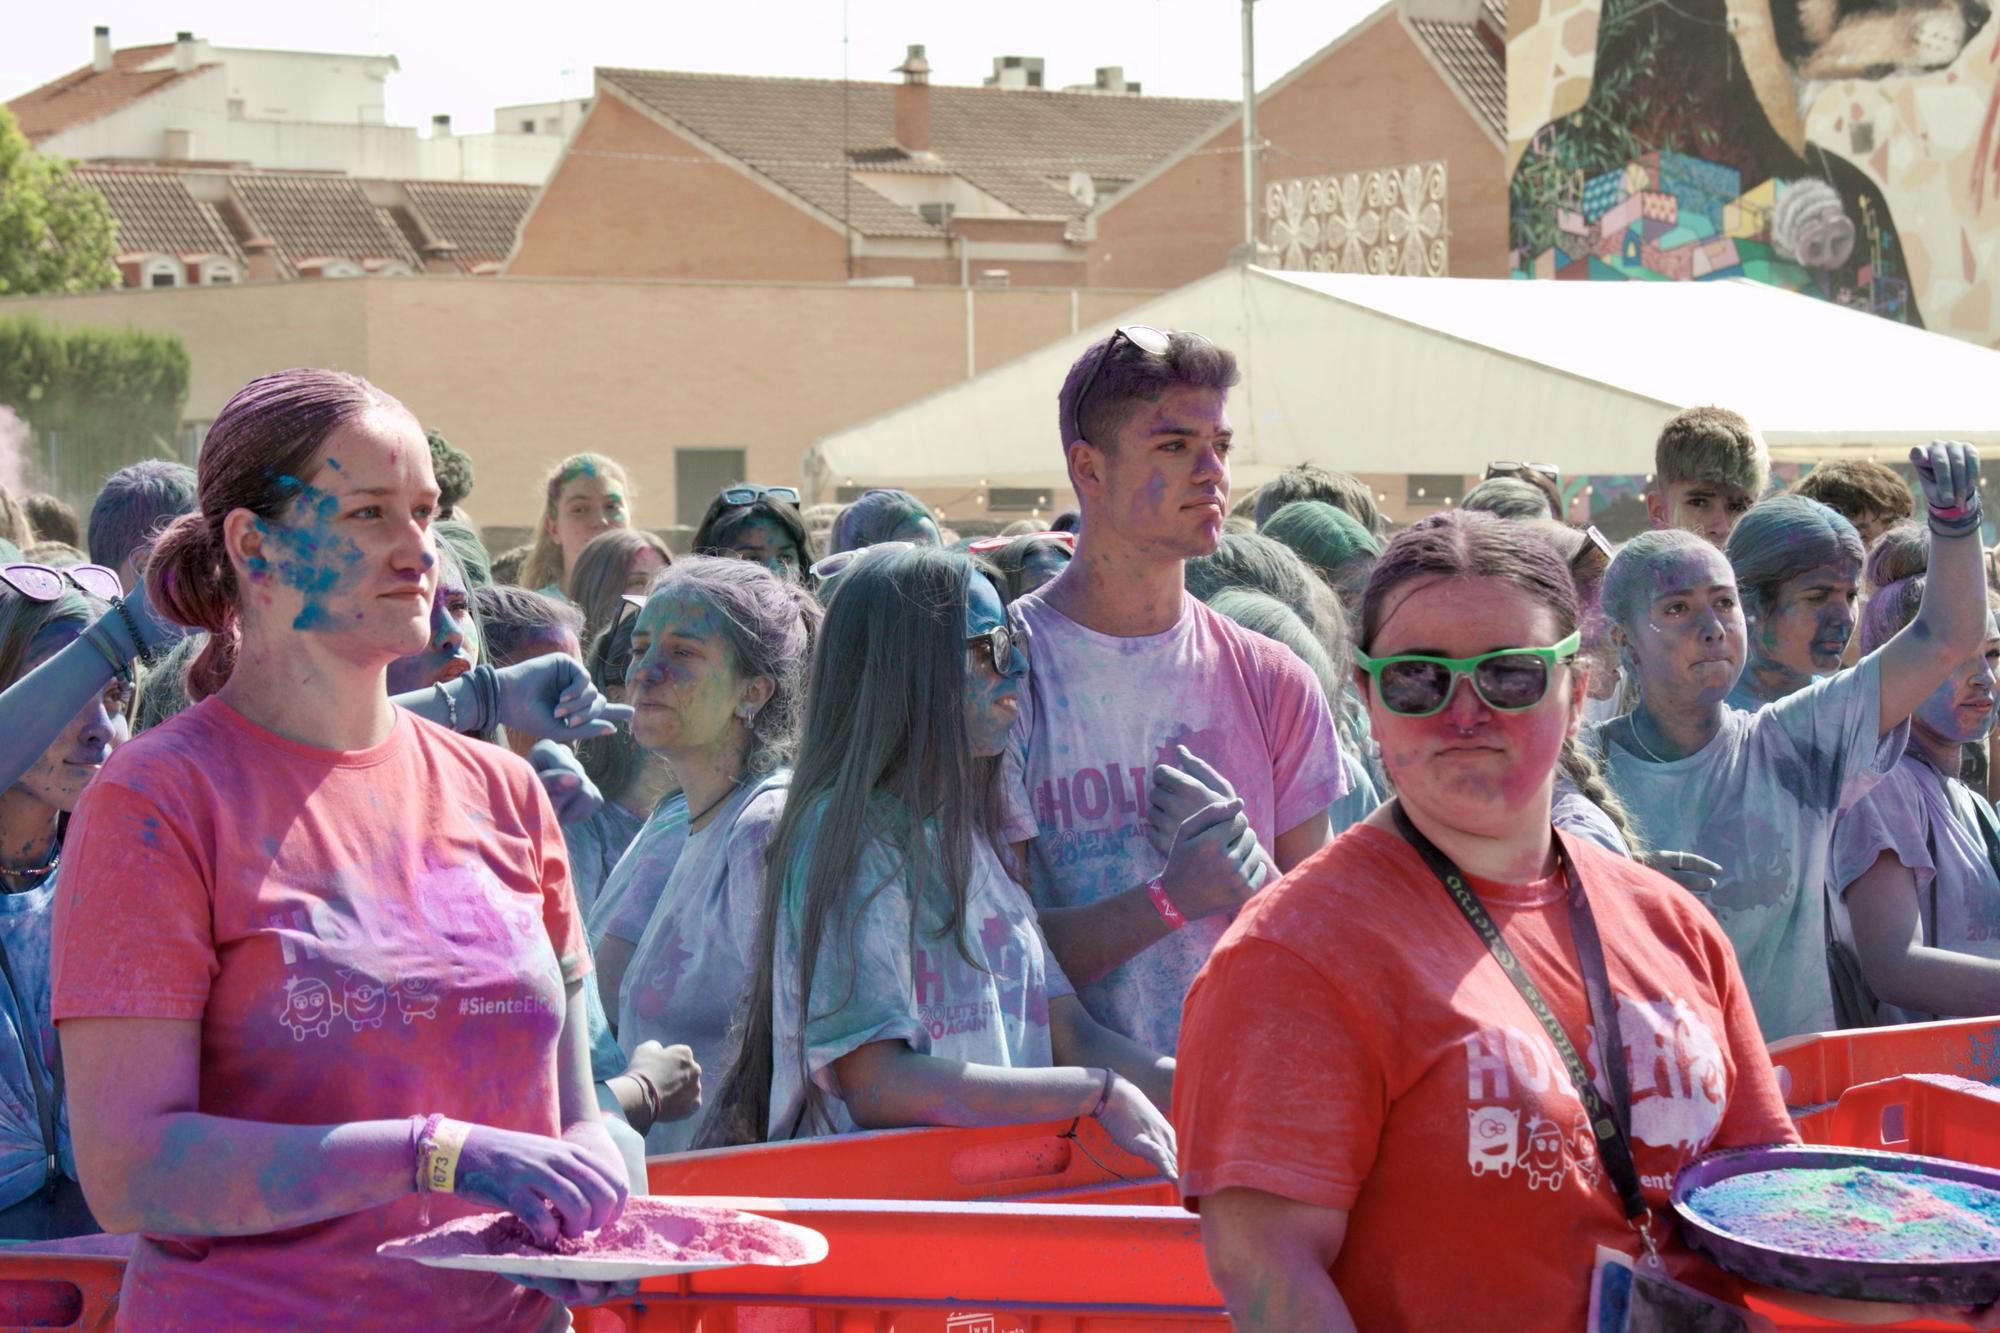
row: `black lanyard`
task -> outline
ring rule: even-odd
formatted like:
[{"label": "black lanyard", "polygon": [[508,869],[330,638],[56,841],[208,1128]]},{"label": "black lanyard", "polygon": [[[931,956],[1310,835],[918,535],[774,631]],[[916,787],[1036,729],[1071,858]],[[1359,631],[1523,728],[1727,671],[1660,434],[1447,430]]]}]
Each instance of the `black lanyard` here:
[{"label": "black lanyard", "polygon": [[1397,799],[1388,805],[1400,833],[1419,853],[1526,1002],[1551,1039],[1586,1110],[1607,1175],[1619,1195],[1627,1218],[1651,1255],[1653,1243],[1648,1224],[1651,1215],[1632,1156],[1629,1138],[1630,1102],[1628,1073],[1601,941],[1579,872],[1556,836],[1553,847],[1566,878],[1568,905],[1581,976],[1612,1098],[1608,1106],[1586,1070],[1570,1038],[1458,868],[1413,825]]}]

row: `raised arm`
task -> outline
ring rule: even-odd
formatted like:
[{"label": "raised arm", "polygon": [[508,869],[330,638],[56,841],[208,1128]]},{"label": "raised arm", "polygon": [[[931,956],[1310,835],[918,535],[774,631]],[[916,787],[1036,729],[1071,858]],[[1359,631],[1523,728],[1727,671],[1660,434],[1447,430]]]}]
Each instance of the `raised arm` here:
[{"label": "raised arm", "polygon": [[1952,671],[1979,650],[1986,634],[1987,614],[1984,552],[1980,543],[1982,511],[1979,483],[1979,455],[1972,446],[1958,442],[1935,442],[1909,455],[1928,503],[1931,546],[1921,603],[1914,619],[1880,649],[1880,730],[1884,736],[1905,721]]},{"label": "raised arm", "polygon": [[0,736],[8,739],[0,748],[0,791],[11,786],[27,773],[78,712],[143,655],[171,643],[185,632],[153,614],[141,586],[89,626],[82,633],[0,694]]}]

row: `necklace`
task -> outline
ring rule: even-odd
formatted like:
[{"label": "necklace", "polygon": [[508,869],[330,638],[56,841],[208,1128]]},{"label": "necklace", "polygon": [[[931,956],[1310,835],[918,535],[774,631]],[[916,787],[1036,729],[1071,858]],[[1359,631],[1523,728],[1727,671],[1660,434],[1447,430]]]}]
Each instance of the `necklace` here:
[{"label": "necklace", "polygon": [[1628,727],[1633,741],[1648,760],[1654,763],[1662,763],[1666,762],[1657,756],[1645,743],[1639,734],[1639,720],[1643,713],[1643,709],[1633,711]]},{"label": "necklace", "polygon": [[13,867],[0,862],[0,877],[16,880],[43,877],[55,871],[60,862],[61,844],[59,840],[52,842],[48,856],[41,864],[22,867]]},{"label": "necklace", "polygon": [[740,775],[730,781],[723,791],[700,812],[690,817],[689,824],[690,831],[698,823],[717,808],[745,779]]}]

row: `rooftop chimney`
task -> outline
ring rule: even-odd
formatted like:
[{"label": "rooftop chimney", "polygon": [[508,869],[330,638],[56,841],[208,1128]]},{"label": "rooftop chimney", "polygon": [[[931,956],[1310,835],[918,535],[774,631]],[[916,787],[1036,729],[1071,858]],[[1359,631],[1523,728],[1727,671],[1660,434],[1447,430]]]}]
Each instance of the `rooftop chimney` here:
[{"label": "rooftop chimney", "polygon": [[452,122],[450,114],[435,114],[432,118],[432,139],[438,139],[452,137]]},{"label": "rooftop chimney", "polygon": [[930,69],[923,44],[910,44],[907,49],[906,60],[892,71],[903,74],[903,81],[894,91],[894,133],[898,145],[911,155],[929,155],[932,149],[929,85]]},{"label": "rooftop chimney", "polygon": [[92,67],[95,72],[107,72],[113,68],[113,54],[109,26],[100,25],[95,27],[94,32]]},{"label": "rooftop chimney", "polygon": [[196,66],[196,44],[193,32],[181,31],[176,33],[175,62],[175,69],[183,73],[193,70]]}]

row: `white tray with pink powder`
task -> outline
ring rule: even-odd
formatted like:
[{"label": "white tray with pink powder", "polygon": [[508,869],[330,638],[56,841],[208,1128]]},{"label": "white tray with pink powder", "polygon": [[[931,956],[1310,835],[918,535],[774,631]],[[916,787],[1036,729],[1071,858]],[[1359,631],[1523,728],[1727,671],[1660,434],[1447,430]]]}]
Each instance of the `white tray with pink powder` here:
[{"label": "white tray with pink powder", "polygon": [[730,1208],[642,1197],[630,1199],[617,1221],[580,1237],[560,1239],[552,1249],[540,1246],[512,1213],[485,1213],[457,1219],[422,1234],[380,1245],[379,1254],[441,1268],[472,1270],[546,1279],[608,1282],[743,1266],[801,1266],[821,1262],[829,1252],[826,1238],[812,1229]]}]

